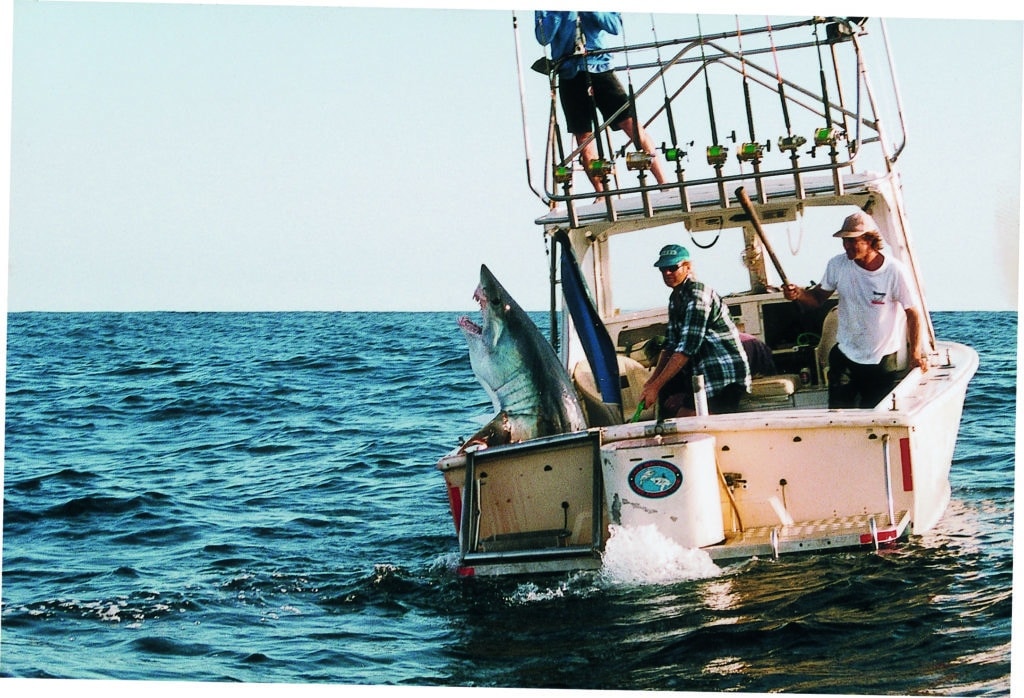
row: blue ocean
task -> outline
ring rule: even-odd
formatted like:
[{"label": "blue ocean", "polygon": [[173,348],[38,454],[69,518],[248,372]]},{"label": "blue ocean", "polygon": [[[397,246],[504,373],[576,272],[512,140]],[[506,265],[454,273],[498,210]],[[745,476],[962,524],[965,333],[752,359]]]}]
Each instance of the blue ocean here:
[{"label": "blue ocean", "polygon": [[490,401],[472,374],[454,313],[19,313],[8,315],[0,667],[2,677],[423,687],[466,687],[791,693],[1010,696],[1010,668],[1017,316],[1009,312],[946,312],[933,315],[938,336],[975,346],[982,364],[969,389],[952,472],[953,501],[939,526],[890,550],[749,560],[727,565],[714,575],[619,579],[600,572],[508,579],[461,579],[453,574],[457,544],[437,460],[490,416]]}]

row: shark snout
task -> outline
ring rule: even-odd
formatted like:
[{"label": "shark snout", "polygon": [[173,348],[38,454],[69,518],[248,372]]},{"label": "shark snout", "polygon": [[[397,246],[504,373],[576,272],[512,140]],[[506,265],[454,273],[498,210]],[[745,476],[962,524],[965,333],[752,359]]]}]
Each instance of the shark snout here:
[{"label": "shark snout", "polygon": [[477,286],[472,296],[475,301],[477,301],[482,310],[486,306],[487,302],[487,296],[485,291],[482,286]]}]

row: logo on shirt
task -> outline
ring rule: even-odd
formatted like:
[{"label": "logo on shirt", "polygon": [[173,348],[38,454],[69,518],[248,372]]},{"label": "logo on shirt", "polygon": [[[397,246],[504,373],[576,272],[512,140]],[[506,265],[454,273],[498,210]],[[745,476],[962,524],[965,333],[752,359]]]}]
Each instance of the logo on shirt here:
[{"label": "logo on shirt", "polygon": [[878,305],[884,305],[886,302],[886,293],[884,292],[873,291],[872,293],[871,304]]}]

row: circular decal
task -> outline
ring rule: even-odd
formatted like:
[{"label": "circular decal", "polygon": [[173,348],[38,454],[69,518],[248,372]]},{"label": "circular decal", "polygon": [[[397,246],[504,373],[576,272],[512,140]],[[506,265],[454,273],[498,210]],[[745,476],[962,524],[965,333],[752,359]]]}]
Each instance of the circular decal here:
[{"label": "circular decal", "polygon": [[679,469],[671,463],[661,460],[654,460],[640,463],[631,470],[628,479],[629,487],[638,495],[649,498],[658,498],[668,496],[678,490],[682,483],[682,475]]}]

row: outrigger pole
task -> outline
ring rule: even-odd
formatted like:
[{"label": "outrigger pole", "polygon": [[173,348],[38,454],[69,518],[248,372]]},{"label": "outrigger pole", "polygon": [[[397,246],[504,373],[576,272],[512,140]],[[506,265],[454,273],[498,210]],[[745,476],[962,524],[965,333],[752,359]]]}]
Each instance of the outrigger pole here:
[{"label": "outrigger pole", "polygon": [[533,183],[530,156],[531,150],[529,142],[527,124],[526,93],[523,77],[519,32],[517,15],[513,11],[513,31],[514,35],[518,85],[519,84],[521,116],[524,146],[525,162],[528,186],[533,193],[546,204],[550,203],[544,195],[536,189]]},{"label": "outrigger pole", "polygon": [[696,15],[697,21],[703,71],[711,132],[713,144],[707,147],[706,151],[708,164],[714,167],[718,184],[720,202],[723,208],[728,208],[729,204],[722,175],[722,167],[728,159],[728,148],[719,144],[716,121],[713,106],[712,93],[708,76],[707,63],[704,46],[705,42],[701,26],[700,17]]}]

